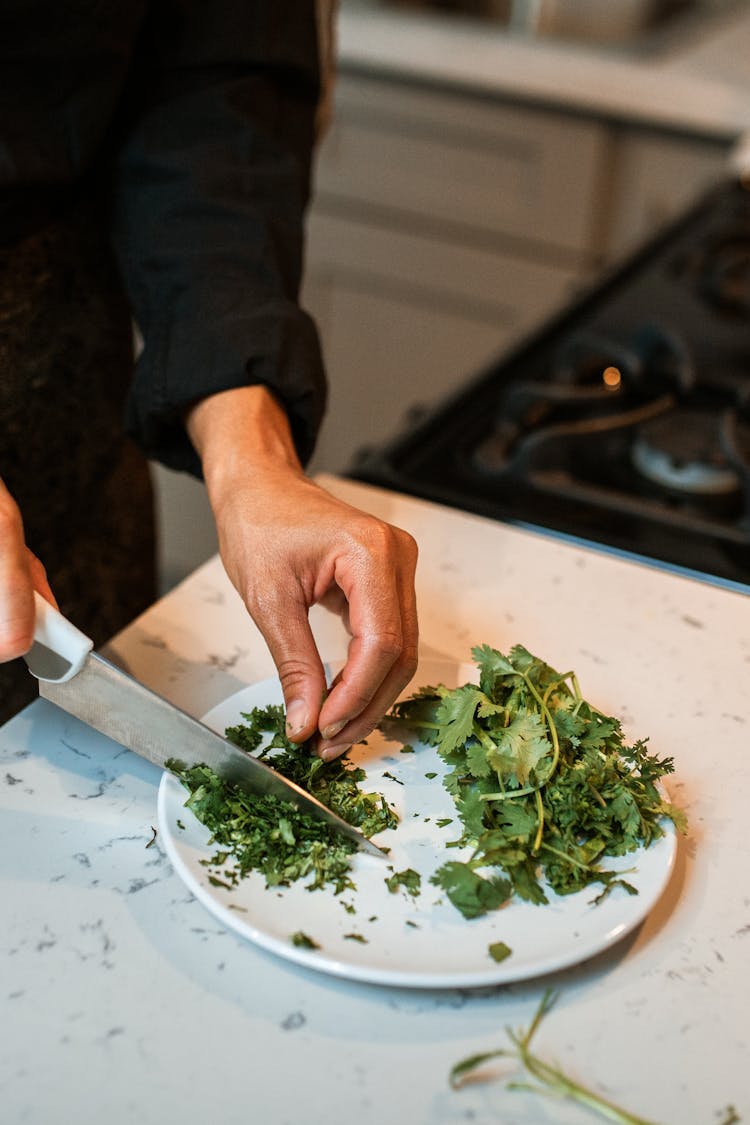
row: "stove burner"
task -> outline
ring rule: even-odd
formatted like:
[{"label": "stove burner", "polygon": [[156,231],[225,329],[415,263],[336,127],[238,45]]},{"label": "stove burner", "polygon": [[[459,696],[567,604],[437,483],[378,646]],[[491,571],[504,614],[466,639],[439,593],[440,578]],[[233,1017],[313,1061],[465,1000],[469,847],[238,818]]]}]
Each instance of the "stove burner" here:
[{"label": "stove burner", "polygon": [[729,313],[746,317],[750,316],[750,236],[741,240],[729,242],[715,250],[703,279],[702,290],[709,300],[719,308]]},{"label": "stove burner", "polygon": [[684,408],[679,408],[640,425],[631,446],[632,463],[644,478],[672,493],[697,498],[733,496],[739,492],[742,482],[736,469],[728,463],[721,451],[720,417],[710,411]]},{"label": "stove burner", "polygon": [[522,378],[514,380],[506,387],[499,403],[494,437],[509,447],[533,432],[574,432],[582,436],[586,433],[629,426],[673,405],[676,399],[689,393],[695,382],[693,365],[682,341],[666,329],[647,324],[629,335],[625,340],[587,332],[576,333],[557,348],[545,378]]},{"label": "stove burner", "polygon": [[693,248],[682,261],[677,263],[678,274],[684,271],[692,278],[697,294],[719,313],[732,318],[741,317],[746,320],[750,313],[750,231],[745,223],[725,233],[718,239],[710,240],[707,245]]}]

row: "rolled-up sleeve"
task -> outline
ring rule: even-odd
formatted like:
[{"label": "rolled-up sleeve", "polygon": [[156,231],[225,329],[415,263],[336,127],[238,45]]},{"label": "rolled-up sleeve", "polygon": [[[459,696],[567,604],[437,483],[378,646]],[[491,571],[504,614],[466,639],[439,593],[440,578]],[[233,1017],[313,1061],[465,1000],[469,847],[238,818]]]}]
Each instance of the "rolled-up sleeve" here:
[{"label": "rolled-up sleeve", "polygon": [[183,427],[186,407],[212,393],[250,384],[266,384],[285,406],[302,462],[309,459],[325,405],[325,381],[317,329],[298,301],[303,264],[304,214],[308,199],[316,112],[320,90],[315,4],[296,0],[171,0],[152,5],[136,48],[115,161],[113,232],[122,275],[144,343],[136,369],[127,415],[127,428],[147,454],[174,468],[199,473],[201,468]]}]

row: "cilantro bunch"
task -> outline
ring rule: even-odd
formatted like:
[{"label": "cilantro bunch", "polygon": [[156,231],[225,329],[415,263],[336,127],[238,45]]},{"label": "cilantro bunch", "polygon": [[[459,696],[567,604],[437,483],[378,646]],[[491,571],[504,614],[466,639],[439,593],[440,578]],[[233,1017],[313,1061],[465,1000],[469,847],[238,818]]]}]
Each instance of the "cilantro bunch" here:
[{"label": "cilantro bunch", "polygon": [[395,706],[388,718],[416,733],[422,741],[434,746],[450,769],[443,782],[454,799],[463,827],[462,836],[450,846],[472,846],[469,860],[444,862],[432,879],[467,918],[476,917],[501,905],[513,895],[537,904],[549,901],[543,882],[557,894],[569,894],[595,883],[604,885],[597,902],[616,884],[633,894],[637,892],[621,875],[599,866],[604,857],[622,856],[663,836],[662,817],[668,817],[682,830],[685,826],[684,815],[664,800],[657,783],[674,769],[672,759],[648,755],[645,740],[626,746],[618,719],[604,715],[583,698],[574,672],[561,674],[517,644],[507,656],[485,644],[471,649],[479,671],[479,683],[449,689],[443,685],[425,688]]}]

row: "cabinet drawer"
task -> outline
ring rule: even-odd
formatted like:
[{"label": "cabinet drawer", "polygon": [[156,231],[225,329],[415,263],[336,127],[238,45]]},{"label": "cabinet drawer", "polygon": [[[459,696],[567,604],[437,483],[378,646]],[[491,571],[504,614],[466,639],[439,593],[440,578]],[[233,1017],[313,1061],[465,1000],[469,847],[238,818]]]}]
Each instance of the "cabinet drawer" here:
[{"label": "cabinet drawer", "polygon": [[339,79],[334,120],[319,153],[316,177],[317,197],[401,212],[414,221],[501,235],[581,253],[592,252],[597,229],[595,217],[599,179],[606,143],[605,128],[594,122],[537,110],[394,83],[348,76]]},{"label": "cabinet drawer", "polygon": [[379,443],[394,435],[410,408],[434,404],[469,378],[567,300],[577,276],[570,272],[410,234],[398,234],[385,228],[346,221],[314,212],[309,223],[307,265],[303,301],[319,324],[330,385],[330,402],[313,465],[314,471],[346,472],[358,448]]},{"label": "cabinet drawer", "polygon": [[387,290],[396,300],[400,296],[408,303],[453,309],[468,318],[497,326],[498,330],[521,331],[564,302],[582,278],[581,272],[455,243],[444,243],[428,236],[328,215],[317,208],[310,215],[307,234],[307,276],[335,275],[347,279],[351,287]]}]

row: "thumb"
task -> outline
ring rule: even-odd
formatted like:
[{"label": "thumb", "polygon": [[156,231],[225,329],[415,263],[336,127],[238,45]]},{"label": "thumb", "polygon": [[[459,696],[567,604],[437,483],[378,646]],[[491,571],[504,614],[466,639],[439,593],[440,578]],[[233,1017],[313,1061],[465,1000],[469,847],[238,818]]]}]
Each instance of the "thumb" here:
[{"label": "thumb", "polygon": [[273,614],[265,621],[254,615],[256,623],[265,639],[277,669],[284,697],[287,737],[296,742],[304,741],[316,734],[319,716],[327,687],[324,668],[307,617],[306,610],[299,609],[284,620],[282,614]]}]

